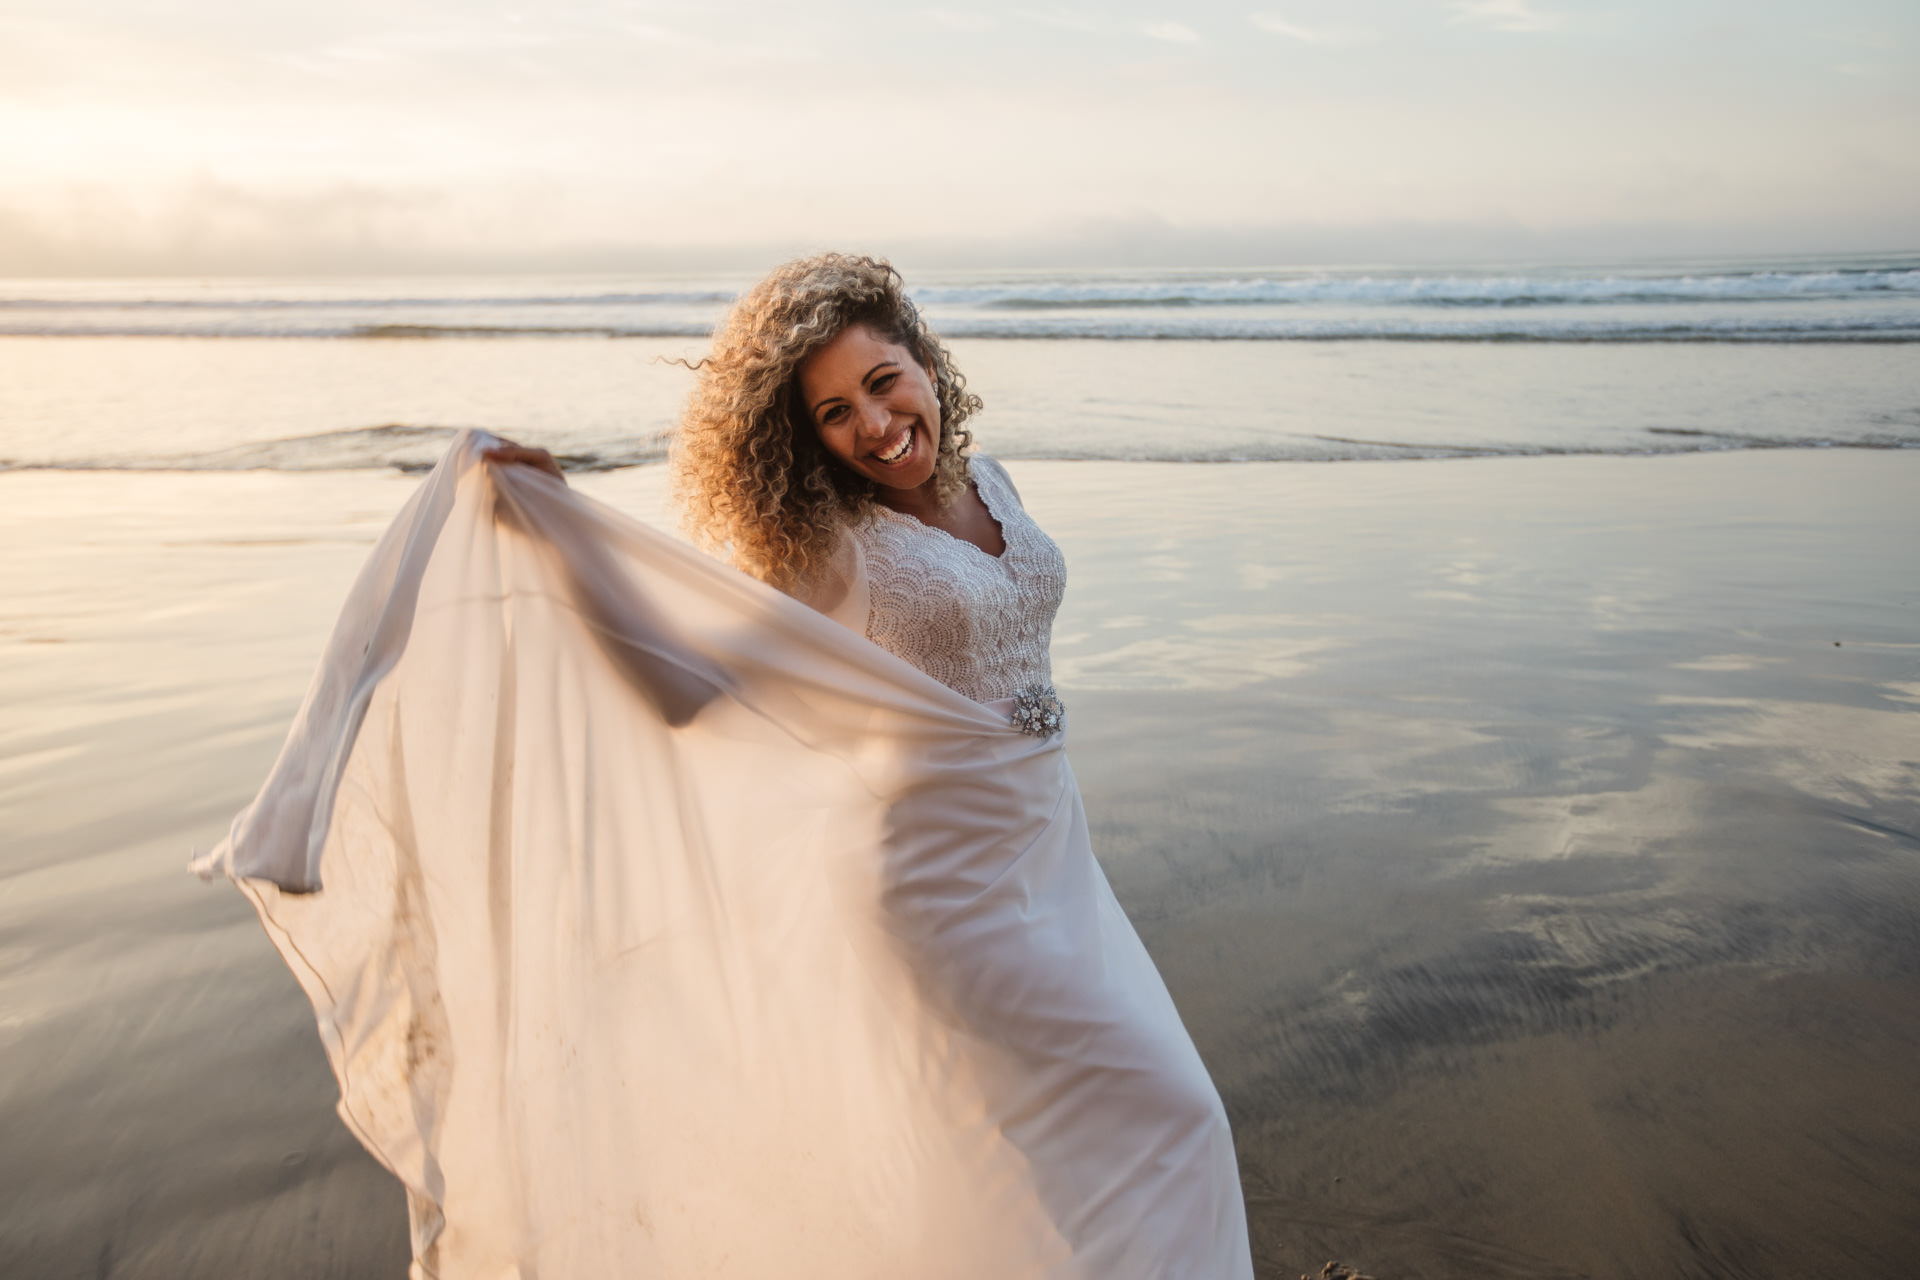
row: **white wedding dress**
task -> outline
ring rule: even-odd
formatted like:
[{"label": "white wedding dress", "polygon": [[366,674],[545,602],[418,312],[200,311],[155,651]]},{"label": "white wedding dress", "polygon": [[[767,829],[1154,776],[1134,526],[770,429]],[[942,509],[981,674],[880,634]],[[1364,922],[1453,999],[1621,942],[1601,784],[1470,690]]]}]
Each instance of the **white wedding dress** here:
[{"label": "white wedding dress", "polygon": [[833,1278],[1251,1277],[1243,1207],[1225,1114],[1161,981],[1096,865],[1061,737],[1018,732],[1007,723],[1013,696],[1046,685],[1046,639],[1065,579],[1058,552],[1025,514],[998,464],[975,460],[976,486],[1006,535],[1001,558],[888,512],[851,531],[831,579],[805,607],[524,467],[486,467],[487,436],[459,439],[387,532],[351,593],[301,712],[264,789],[197,869],[234,876],[314,1004],[348,1126],[407,1188],[417,1277]]}]

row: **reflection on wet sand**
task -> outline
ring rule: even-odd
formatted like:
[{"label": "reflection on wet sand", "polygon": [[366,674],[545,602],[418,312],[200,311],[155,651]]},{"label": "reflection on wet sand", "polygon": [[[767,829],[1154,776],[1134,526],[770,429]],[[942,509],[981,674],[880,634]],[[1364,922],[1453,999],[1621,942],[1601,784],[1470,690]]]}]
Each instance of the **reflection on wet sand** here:
[{"label": "reflection on wet sand", "polygon": [[[1528,610],[1509,597],[1468,611],[1429,584],[1454,572],[1445,549],[1399,538],[1409,514],[1445,539],[1461,535],[1458,509],[1490,498],[1485,470],[1457,475],[1464,492],[1394,493],[1399,477],[1376,479],[1391,520],[1347,511],[1337,576],[1276,575],[1294,616],[1337,617],[1296,669],[1219,694],[1148,671],[1132,692],[1077,690],[1074,753],[1110,872],[1160,961],[1235,1116],[1259,1258],[1278,1275],[1336,1256],[1378,1275],[1540,1276],[1901,1274],[1920,1258],[1920,1105],[1909,1085],[1920,1063],[1920,727],[1910,695],[1919,618],[1902,546],[1920,527],[1894,503],[1855,511],[1849,546],[1811,527],[1757,528],[1720,498],[1707,519],[1684,485],[1650,494],[1630,465],[1588,479],[1593,505],[1663,544],[1661,558],[1623,566],[1593,508],[1530,512],[1512,537],[1479,540],[1477,582],[1525,582]],[[1167,596],[1157,624],[1204,667],[1260,633],[1215,625],[1190,596]],[[1327,516],[1303,485],[1299,529],[1220,529],[1203,557],[1228,573]],[[1116,650],[1099,623],[1080,616],[1072,669],[1098,672],[1152,643],[1152,627]],[[1813,569],[1823,556],[1847,555],[1859,594],[1851,597]],[[1274,652],[1295,653],[1304,633],[1275,615]],[[1114,534],[1087,530],[1108,564],[1128,559]],[[1764,508],[1767,476],[1746,475],[1747,502]],[[1738,520],[1749,536],[1725,542],[1719,522]],[[1777,556],[1803,573],[1755,567]],[[1583,583],[1612,581],[1602,603]]]},{"label": "reflection on wet sand", "polygon": [[[1167,979],[1234,1116],[1262,1276],[1294,1276],[1339,1257],[1373,1276],[1904,1275],[1920,1247],[1920,736],[1920,592],[1912,562],[1920,455],[1774,454],[1663,459],[1548,459],[1338,467],[1020,463],[1014,478],[1073,566],[1056,659],[1097,850]],[[212,840],[264,774],[362,548],[411,486],[382,475],[0,477],[0,517],[49,535],[47,556],[0,564],[0,1112],[10,1157],[0,1164],[0,1275],[399,1275],[408,1255],[400,1194],[340,1127],[310,1012],[238,895],[185,877],[186,850]],[[660,476],[637,471],[581,479],[581,487],[641,513],[660,510]]]}]

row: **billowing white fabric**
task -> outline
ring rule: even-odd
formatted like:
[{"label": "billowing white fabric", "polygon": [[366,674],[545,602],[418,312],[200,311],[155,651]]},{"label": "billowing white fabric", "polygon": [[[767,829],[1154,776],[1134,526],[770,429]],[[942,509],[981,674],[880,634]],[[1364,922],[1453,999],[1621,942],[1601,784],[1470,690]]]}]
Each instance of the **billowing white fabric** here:
[{"label": "billowing white fabric", "polygon": [[198,869],[235,876],[315,1006],[348,1126],[408,1189],[417,1277],[1249,1277],[1252,1272],[1231,1139],[1218,1099],[1158,975],[1098,869],[1061,739],[1037,740],[823,616],[524,467],[486,467],[487,436],[464,434],[394,523],[353,589],[300,716],[262,793]]}]

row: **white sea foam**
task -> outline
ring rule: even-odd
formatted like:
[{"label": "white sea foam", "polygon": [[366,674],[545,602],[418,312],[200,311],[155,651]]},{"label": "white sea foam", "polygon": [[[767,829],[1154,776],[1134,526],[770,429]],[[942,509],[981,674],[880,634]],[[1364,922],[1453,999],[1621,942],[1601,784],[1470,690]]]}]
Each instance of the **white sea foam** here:
[{"label": "white sea foam", "polygon": [[1325,273],[1227,278],[1072,280],[934,287],[921,291],[928,307],[1031,309],[1118,307],[1133,308],[1351,303],[1486,307],[1580,304],[1767,301],[1886,294],[1920,296],[1920,268],[1804,271],[1757,271],[1700,275],[1610,274],[1583,276],[1545,272],[1537,274],[1419,274]]},{"label": "white sea foam", "polygon": [[[1920,431],[1838,435],[1779,436],[1655,427],[1624,438],[1573,438],[1557,443],[1520,440],[1499,444],[1370,438],[1317,433],[1277,433],[1270,438],[1230,443],[1180,438],[1113,440],[1101,445],[1066,439],[1013,442],[994,451],[1009,458],[1217,463],[1284,461],[1327,462],[1545,456],[1653,455],[1807,448],[1920,449]],[[0,460],[0,470],[121,471],[259,471],[299,472],[389,469],[408,474],[429,471],[459,430],[456,426],[387,425],[252,442],[199,453],[167,454],[123,452],[28,461]],[[557,449],[563,468],[570,472],[599,472],[664,462],[669,451],[670,432],[656,432],[636,439],[611,437]]]},{"label": "white sea foam", "polygon": [[[919,279],[915,296],[937,327],[950,336],[1007,338],[1595,342],[1920,342],[1920,260],[1903,258],[1649,268],[1412,271],[1382,269],[981,274]],[[744,280],[514,279],[510,280],[175,281],[0,282],[0,335],[278,337],[414,340],[451,337],[700,337],[711,331]]]}]

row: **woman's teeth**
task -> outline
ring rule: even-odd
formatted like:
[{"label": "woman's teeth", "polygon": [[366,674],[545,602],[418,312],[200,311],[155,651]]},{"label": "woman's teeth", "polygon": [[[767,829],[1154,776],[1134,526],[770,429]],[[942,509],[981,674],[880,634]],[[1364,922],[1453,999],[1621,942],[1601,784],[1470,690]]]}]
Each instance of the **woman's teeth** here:
[{"label": "woman's teeth", "polygon": [[876,460],[884,464],[890,464],[901,460],[910,450],[913,443],[913,433],[909,430],[904,432],[898,444],[890,452],[873,454]]}]

